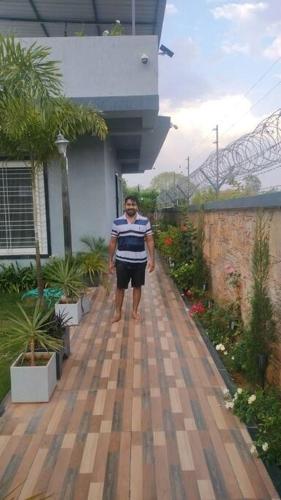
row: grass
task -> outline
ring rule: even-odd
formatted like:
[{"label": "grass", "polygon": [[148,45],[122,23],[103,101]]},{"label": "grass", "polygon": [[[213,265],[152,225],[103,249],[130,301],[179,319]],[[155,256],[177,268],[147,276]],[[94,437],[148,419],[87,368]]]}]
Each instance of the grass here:
[{"label": "grass", "polygon": [[[8,317],[13,314],[17,312],[17,303],[21,303],[26,310],[30,309],[30,303],[24,302],[21,301],[20,295],[16,294],[0,294],[0,344],[1,342],[1,332],[7,330],[9,326],[9,322]],[[11,360],[15,359],[18,353],[16,352],[13,354],[12,352],[10,359],[4,360],[0,360],[0,402],[10,389],[10,376],[9,369],[11,362]]]}]

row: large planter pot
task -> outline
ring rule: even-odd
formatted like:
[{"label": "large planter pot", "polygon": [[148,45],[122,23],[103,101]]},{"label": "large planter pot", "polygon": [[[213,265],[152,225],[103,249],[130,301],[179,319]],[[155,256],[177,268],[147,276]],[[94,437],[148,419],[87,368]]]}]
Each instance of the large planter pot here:
[{"label": "large planter pot", "polygon": [[11,398],[13,403],[28,402],[48,402],[53,392],[57,382],[56,371],[56,353],[35,353],[35,358],[45,358],[47,364],[38,366],[21,366],[20,363],[22,356],[29,356],[27,355],[21,354],[10,367],[11,383]]},{"label": "large planter pot", "polygon": [[[56,377],[59,381],[62,375],[63,366],[64,352],[64,348],[62,345],[62,347],[60,350],[56,351],[52,351],[50,352],[55,352],[56,366]],[[43,349],[39,348],[34,350],[37,352],[41,352],[42,354],[42,350]],[[49,352],[46,350],[44,350],[44,352]]]},{"label": "large planter pot", "polygon": [[63,348],[58,351],[55,352],[56,358],[56,374],[57,380],[61,380],[60,379],[62,375],[63,365],[64,352]]},{"label": "large planter pot", "polygon": [[91,307],[91,301],[89,297],[85,295],[81,298],[81,305],[83,314],[87,314],[90,311]]},{"label": "large planter pot", "polygon": [[68,317],[66,317],[66,322],[67,326],[78,325],[81,319],[82,315],[81,299],[79,299],[78,302],[74,303],[57,303],[55,306],[55,310],[56,314],[64,314]]},{"label": "large planter pot", "polygon": [[69,357],[71,353],[70,344],[70,336],[69,327],[65,327],[64,332],[62,336],[63,344],[63,358],[67,358]]}]

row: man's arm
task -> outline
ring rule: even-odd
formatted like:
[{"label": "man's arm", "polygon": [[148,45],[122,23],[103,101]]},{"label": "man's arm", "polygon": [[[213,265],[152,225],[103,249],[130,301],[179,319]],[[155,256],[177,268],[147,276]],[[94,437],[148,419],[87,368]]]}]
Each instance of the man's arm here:
[{"label": "man's arm", "polygon": [[117,238],[113,237],[111,237],[109,245],[109,273],[113,273],[114,267],[115,267],[114,258],[117,242]]},{"label": "man's arm", "polygon": [[148,271],[151,272],[155,269],[155,251],[154,240],[153,235],[147,235],[145,239],[147,245],[149,256],[148,267]]}]

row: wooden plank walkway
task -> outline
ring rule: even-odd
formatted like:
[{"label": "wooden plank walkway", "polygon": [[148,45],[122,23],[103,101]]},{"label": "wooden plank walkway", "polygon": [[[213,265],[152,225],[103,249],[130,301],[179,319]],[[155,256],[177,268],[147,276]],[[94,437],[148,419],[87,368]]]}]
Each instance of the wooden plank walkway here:
[{"label": "wooden plank walkway", "polygon": [[49,404],[8,404],[5,414],[0,419],[0,496],[20,485],[13,497],[23,500],[32,494],[44,491],[51,494],[54,500],[128,500],[148,500],[275,499],[279,498],[261,461],[251,456],[249,452],[250,437],[242,424],[224,408],[222,391],[225,386],[194,324],[188,316],[181,298],[159,263],[157,270],[147,278],[141,309],[143,320],[138,324],[131,320],[131,292],[126,293],[123,318],[118,324],[111,325],[113,310],[113,290],[108,298],[101,289],[97,293],[91,310],[79,327],[72,329],[72,357],[65,363],[63,376]]}]

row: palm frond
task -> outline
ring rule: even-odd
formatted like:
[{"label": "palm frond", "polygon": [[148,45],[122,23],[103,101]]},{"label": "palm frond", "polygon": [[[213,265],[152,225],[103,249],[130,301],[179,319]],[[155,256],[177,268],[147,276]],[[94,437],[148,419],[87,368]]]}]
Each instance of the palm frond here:
[{"label": "palm frond", "polygon": [[46,47],[42,47],[35,42],[28,48],[21,45],[21,43],[15,39],[13,35],[7,36],[0,35],[0,83],[4,94],[8,92],[18,96],[28,95],[35,99],[41,100],[60,95],[62,87],[61,80],[61,74],[58,68],[58,61],[53,61],[49,59],[51,49]]}]

